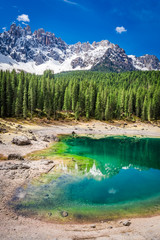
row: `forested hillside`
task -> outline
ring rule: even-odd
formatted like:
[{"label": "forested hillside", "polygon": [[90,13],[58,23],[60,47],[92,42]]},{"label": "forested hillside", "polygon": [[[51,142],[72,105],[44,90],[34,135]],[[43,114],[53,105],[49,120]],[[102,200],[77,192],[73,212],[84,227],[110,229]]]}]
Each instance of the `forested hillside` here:
[{"label": "forested hillside", "polygon": [[143,120],[155,120],[160,119],[160,72],[156,71],[140,72],[110,73],[89,72],[85,71],[73,72],[55,75],[50,71],[45,71],[43,76],[28,74],[22,72],[17,75],[15,71],[9,72],[0,71],[0,117],[22,117],[24,118],[36,116],[45,116],[57,119],[61,111],[69,112],[73,112],[76,119],[84,116],[88,119],[93,118],[101,120],[122,119],[132,119],[136,116],[141,118]]}]

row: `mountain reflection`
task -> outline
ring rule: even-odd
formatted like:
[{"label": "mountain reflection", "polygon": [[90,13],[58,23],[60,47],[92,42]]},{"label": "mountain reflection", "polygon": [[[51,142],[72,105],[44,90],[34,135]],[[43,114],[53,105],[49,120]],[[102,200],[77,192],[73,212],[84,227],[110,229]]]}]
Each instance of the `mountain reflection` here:
[{"label": "mountain reflection", "polygon": [[[119,173],[120,170],[122,169],[126,170],[132,168],[142,171],[142,170],[146,170],[151,168],[156,169],[160,169],[160,139],[147,138],[121,137],[110,137],[99,139],[95,139],[84,137],[79,137],[75,138],[68,138],[64,140],[68,147],[65,153],[75,154],[79,156],[82,156],[94,159],[93,163],[89,165],[84,166],[84,170],[81,169],[82,172],[89,176],[100,177],[111,177]],[[78,166],[75,164],[75,168],[72,172],[78,171]]]}]

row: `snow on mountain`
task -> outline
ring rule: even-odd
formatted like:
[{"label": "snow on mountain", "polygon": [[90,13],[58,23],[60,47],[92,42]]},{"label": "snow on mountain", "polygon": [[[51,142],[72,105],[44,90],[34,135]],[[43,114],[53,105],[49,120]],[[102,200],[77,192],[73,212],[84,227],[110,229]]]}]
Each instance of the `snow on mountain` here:
[{"label": "snow on mountain", "polygon": [[10,28],[11,29],[0,34],[0,69],[7,70],[14,70],[19,71],[23,70],[26,72],[41,74],[47,69],[53,70],[56,74],[63,71],[82,70],[88,70],[102,64],[106,70],[111,66],[116,66],[111,68],[115,71],[129,71],[138,69],[139,70],[160,70],[160,63],[157,57],[152,55],[146,55],[141,57],[131,56],[133,55],[127,56],[124,50],[117,45],[110,43],[107,39],[100,42],[93,42],[91,45],[89,42],[83,43],[78,42],[78,43],[71,45],[66,44],[61,38],[57,38],[54,33],[46,32],[42,29],[39,29],[32,34],[31,30],[29,26],[23,28],[13,23]]},{"label": "snow on mountain", "polygon": [[146,55],[138,57],[137,57],[134,55],[129,55],[128,57],[132,59],[133,66],[138,70],[143,70],[141,71],[150,70],[160,70],[160,63],[159,59],[155,56],[154,55],[150,55],[146,54]]}]

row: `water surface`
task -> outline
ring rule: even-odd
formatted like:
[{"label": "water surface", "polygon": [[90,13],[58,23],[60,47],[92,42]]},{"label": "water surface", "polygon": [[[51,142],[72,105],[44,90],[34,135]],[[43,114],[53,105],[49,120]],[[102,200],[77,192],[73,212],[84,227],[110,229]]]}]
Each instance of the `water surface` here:
[{"label": "water surface", "polygon": [[[14,208],[22,213],[38,213],[56,219],[61,219],[61,212],[65,210],[69,213],[67,220],[77,220],[81,221],[103,220],[143,215],[152,215],[160,212],[160,139],[146,138],[120,137],[109,137],[101,139],[95,139],[84,137],[73,137],[63,138],[62,142],[65,146],[63,154],[72,158],[72,164],[66,164],[65,159],[59,167],[59,176],[51,175],[47,183],[37,184],[30,184],[25,188],[16,189]],[[75,156],[79,156],[78,161]]]}]

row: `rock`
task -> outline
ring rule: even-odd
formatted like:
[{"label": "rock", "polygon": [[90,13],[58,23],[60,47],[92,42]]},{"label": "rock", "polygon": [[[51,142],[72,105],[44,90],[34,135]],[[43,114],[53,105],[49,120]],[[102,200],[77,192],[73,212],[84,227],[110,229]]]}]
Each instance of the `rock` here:
[{"label": "rock", "polygon": [[21,125],[19,125],[15,128],[22,129],[24,127]]},{"label": "rock", "polygon": [[43,141],[48,142],[50,142],[50,136],[46,135],[45,135],[43,139]]},{"label": "rock", "polygon": [[30,169],[30,166],[29,166],[25,164],[24,164],[19,167],[22,169]]},{"label": "rock", "polygon": [[135,124],[132,126],[137,127],[137,125]]},{"label": "rock", "polygon": [[96,225],[91,225],[91,228],[96,228]]},{"label": "rock", "polygon": [[12,141],[12,143],[20,146],[25,145],[30,145],[31,143],[30,139],[28,137],[24,136],[16,136],[18,137],[14,137]]},{"label": "rock", "polygon": [[124,221],[123,224],[125,226],[130,226],[131,224],[131,222],[129,221]]},{"label": "rock", "polygon": [[54,135],[51,135],[50,139],[51,137],[51,141],[52,140],[56,142],[60,141],[59,140],[59,138]]},{"label": "rock", "polygon": [[0,133],[7,133],[8,132],[6,128],[0,128]]},{"label": "rock", "polygon": [[114,123],[114,121],[112,120],[108,121],[111,123]]},{"label": "rock", "polygon": [[17,164],[13,165],[9,167],[10,170],[14,170],[18,169],[19,165]]},{"label": "rock", "polygon": [[50,160],[45,160],[44,165],[48,165],[52,163],[54,163],[54,161]]},{"label": "rock", "polygon": [[17,159],[20,160],[24,160],[24,158],[19,154],[9,154],[8,156],[8,160],[13,160]]},{"label": "rock", "polygon": [[31,136],[33,137],[29,140],[37,141],[37,138],[35,136]]},{"label": "rock", "polygon": [[61,214],[62,217],[68,217],[68,212],[64,211],[62,211]]}]

